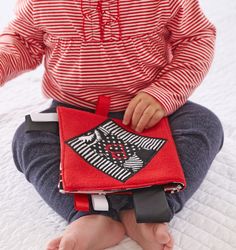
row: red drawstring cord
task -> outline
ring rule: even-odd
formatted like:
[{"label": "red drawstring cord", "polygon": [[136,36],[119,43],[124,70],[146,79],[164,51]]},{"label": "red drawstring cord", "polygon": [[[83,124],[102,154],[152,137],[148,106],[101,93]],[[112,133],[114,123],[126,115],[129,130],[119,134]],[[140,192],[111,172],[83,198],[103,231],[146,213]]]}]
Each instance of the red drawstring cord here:
[{"label": "red drawstring cord", "polygon": [[[103,0],[99,0],[97,6],[97,10],[99,15],[99,19],[100,37],[101,41],[104,42],[104,29],[103,12],[103,8],[102,4]],[[121,40],[121,33],[120,16],[120,11],[119,7],[120,3],[120,0],[116,0],[117,4],[117,19],[119,30],[119,40]],[[81,0],[81,9],[83,17],[84,17],[82,26],[84,38],[86,38],[85,31],[85,20],[86,14],[84,14],[83,9],[83,0]]]},{"label": "red drawstring cord", "polygon": [[99,13],[99,22],[100,32],[100,36],[102,43],[104,40],[104,30],[103,15],[102,0],[99,0],[98,2],[97,9]]},{"label": "red drawstring cord", "polygon": [[120,7],[119,9],[120,5],[120,0],[116,0],[117,4],[117,19],[119,30],[119,40],[121,40],[121,31],[120,16]]},{"label": "red drawstring cord", "polygon": [[81,10],[83,17],[82,25],[83,35],[83,36],[86,41],[85,27],[85,19],[86,15],[84,14],[83,7],[83,0],[81,0]]}]

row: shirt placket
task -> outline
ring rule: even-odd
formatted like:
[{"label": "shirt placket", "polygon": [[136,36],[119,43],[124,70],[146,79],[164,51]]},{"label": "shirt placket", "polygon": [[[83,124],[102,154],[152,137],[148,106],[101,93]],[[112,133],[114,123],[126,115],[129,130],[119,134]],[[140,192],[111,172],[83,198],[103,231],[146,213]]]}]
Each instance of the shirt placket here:
[{"label": "shirt placket", "polygon": [[84,0],[80,2],[83,16],[83,26],[84,38],[88,41],[92,40],[104,42],[105,41],[113,41],[121,39],[121,32],[119,16],[119,0]]}]

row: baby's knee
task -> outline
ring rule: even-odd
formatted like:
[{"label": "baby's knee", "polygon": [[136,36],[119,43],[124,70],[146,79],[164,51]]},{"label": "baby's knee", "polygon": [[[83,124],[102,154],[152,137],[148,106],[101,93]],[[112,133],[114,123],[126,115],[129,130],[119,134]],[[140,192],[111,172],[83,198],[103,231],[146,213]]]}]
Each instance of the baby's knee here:
[{"label": "baby's knee", "polygon": [[220,150],[223,144],[223,130],[222,125],[218,117],[210,110],[198,104],[192,102],[188,102],[181,108],[174,113],[170,118],[170,123],[175,140],[180,139],[178,140],[183,140],[184,136],[198,143],[197,140],[203,142],[207,149],[214,155]]},{"label": "baby's knee", "polygon": [[212,145],[214,145],[218,151],[222,148],[224,137],[223,127],[220,120],[219,119],[216,114],[206,108],[204,108],[204,110],[202,112],[202,117],[201,117],[203,129],[205,129],[206,136],[207,136],[209,140],[211,140]]},{"label": "baby's knee", "polygon": [[12,143],[12,149],[13,159],[15,163],[16,168],[21,172],[23,172],[21,165],[22,167],[22,150],[24,143],[25,125],[25,123],[22,123],[17,129],[14,135]]},{"label": "baby's knee", "polygon": [[193,129],[194,130],[198,131],[204,137],[208,139],[212,146],[213,145],[218,146],[218,150],[220,150],[223,144],[223,128],[221,123],[217,115],[207,108],[198,104],[190,102],[186,106],[186,115],[185,119],[190,120],[189,124],[190,123]]}]

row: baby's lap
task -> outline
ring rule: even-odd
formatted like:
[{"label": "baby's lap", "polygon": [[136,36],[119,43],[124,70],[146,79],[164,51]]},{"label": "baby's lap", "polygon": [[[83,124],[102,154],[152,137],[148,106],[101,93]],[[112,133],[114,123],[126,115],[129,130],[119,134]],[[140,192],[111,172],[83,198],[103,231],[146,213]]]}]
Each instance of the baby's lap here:
[{"label": "baby's lap", "polygon": [[187,101],[186,103],[172,114],[169,116],[169,120],[178,118],[182,117],[185,118],[194,119],[194,117],[197,121],[197,119],[205,117],[205,118],[209,117],[212,118],[212,117],[217,119],[217,117],[212,111],[205,107],[199,104],[195,103],[191,101]]},{"label": "baby's lap", "polygon": [[220,121],[218,118],[212,111],[205,107],[199,104],[189,101],[181,107],[179,109],[169,116],[169,122],[172,129],[171,130],[184,128],[185,129],[189,128],[190,129],[196,129],[201,130],[214,128],[218,129],[222,129],[222,126]]},{"label": "baby's lap", "polygon": [[[170,114],[169,119],[170,125],[173,130],[176,128],[187,127],[191,128],[196,127],[203,127],[207,124],[209,127],[209,123],[219,123],[220,127],[220,123],[217,117],[213,112],[202,106],[193,102],[189,101],[185,104],[171,115]],[[45,131],[36,131],[26,132],[26,124],[24,121],[17,129],[14,136],[13,143],[18,140],[31,142],[34,141],[41,143],[45,142],[46,143],[59,144],[59,136],[53,133]],[[56,112],[56,106],[54,102],[50,107],[42,112],[47,113]]]},{"label": "baby's lap", "polygon": [[[16,141],[28,141],[37,140],[40,138],[41,138],[41,142],[43,141],[47,142],[51,140],[55,145],[55,143],[59,144],[59,136],[53,133],[45,131],[28,131],[27,133],[26,127],[26,123],[25,121],[19,125],[14,135],[13,142],[13,147]],[[50,107],[42,111],[41,113],[52,113],[56,112],[56,104],[55,106],[53,102]]]},{"label": "baby's lap", "polygon": [[27,145],[33,147],[41,146],[44,144],[50,145],[57,148],[60,146],[60,140],[58,135],[47,131],[26,131],[26,122],[23,122],[17,129],[14,135],[12,144],[14,148],[15,147],[19,147],[19,146],[23,147]]}]

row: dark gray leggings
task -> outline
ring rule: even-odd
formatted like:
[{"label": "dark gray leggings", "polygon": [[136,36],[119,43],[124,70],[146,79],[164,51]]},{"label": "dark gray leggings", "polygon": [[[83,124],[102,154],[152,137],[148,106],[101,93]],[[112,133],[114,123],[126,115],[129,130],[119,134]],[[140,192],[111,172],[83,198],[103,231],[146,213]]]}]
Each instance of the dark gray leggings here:
[{"label": "dark gray leggings", "polygon": [[[188,101],[184,106],[179,109],[173,114],[168,117],[179,156],[185,175],[187,183],[187,188],[179,193],[173,194],[167,194],[167,199],[173,214],[181,210],[186,202],[198,188],[206,175],[212,162],[222,146],[223,142],[223,130],[219,119],[210,111],[204,107]],[[33,184],[37,191],[49,206],[69,222],[71,222],[86,214],[75,210],[74,205],[73,196],[59,193],[58,188],[60,153],[59,137],[53,133],[47,132],[39,132],[25,133],[25,124],[23,123],[16,131],[12,144],[14,161],[18,170],[23,173],[28,181]],[[124,210],[132,207],[131,199],[118,197],[117,200],[118,207],[114,203],[114,208],[105,214],[115,219],[119,219],[117,207]],[[51,107],[43,112],[54,112],[57,105],[71,106],[53,101]],[[108,116],[122,119],[123,112],[111,113]],[[116,199],[111,202],[116,202]]]}]

